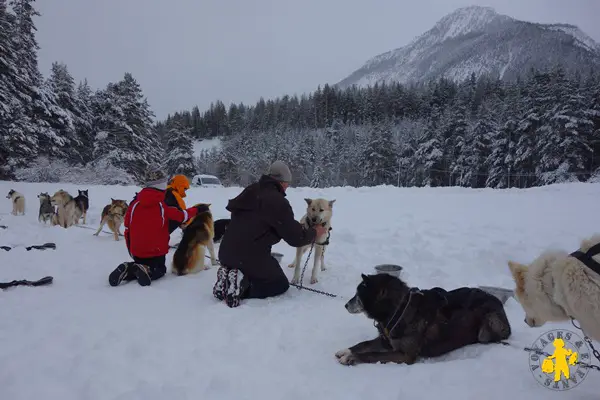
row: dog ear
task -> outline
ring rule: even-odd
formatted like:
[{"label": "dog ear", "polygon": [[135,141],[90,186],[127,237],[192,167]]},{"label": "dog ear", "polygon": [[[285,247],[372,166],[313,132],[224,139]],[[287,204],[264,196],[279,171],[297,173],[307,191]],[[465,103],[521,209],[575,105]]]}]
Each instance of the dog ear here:
[{"label": "dog ear", "polygon": [[330,200],[329,203],[329,207],[331,208],[335,202],[336,200],[335,198],[334,200]]},{"label": "dog ear", "polygon": [[528,267],[524,265],[513,261],[508,261],[508,265],[516,285],[518,289],[524,288],[525,284],[525,274]]},{"label": "dog ear", "polygon": [[366,275],[361,273],[361,275],[363,282],[367,283],[369,281],[369,277]]},{"label": "dog ear", "polygon": [[313,200],[309,198],[306,198],[304,199],[307,204],[308,205],[310,206]]}]

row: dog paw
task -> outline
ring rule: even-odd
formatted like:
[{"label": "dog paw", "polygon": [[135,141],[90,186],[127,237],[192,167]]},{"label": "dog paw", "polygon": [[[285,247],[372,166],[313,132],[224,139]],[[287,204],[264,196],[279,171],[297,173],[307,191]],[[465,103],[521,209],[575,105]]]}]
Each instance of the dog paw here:
[{"label": "dog paw", "polygon": [[351,354],[351,353],[350,349],[346,348],[347,349],[343,349],[335,353],[335,357],[339,359],[340,358],[347,355]]},{"label": "dog paw", "polygon": [[298,277],[294,277],[293,279],[292,277],[291,284],[297,284],[299,283],[299,279]]},{"label": "dog paw", "polygon": [[357,360],[354,354],[350,353],[339,358],[338,361],[340,364],[349,366],[351,365],[355,365],[357,364]]},{"label": "dog paw", "polygon": [[315,284],[318,283],[318,279],[316,277],[312,277],[310,281],[311,284]]},{"label": "dog paw", "polygon": [[215,260],[212,260],[211,263],[212,266],[216,266],[220,264]]},{"label": "dog paw", "polygon": [[323,263],[321,266],[321,271],[325,271],[327,268]]},{"label": "dog paw", "polygon": [[288,268],[293,268],[296,266],[292,263],[288,265]]}]

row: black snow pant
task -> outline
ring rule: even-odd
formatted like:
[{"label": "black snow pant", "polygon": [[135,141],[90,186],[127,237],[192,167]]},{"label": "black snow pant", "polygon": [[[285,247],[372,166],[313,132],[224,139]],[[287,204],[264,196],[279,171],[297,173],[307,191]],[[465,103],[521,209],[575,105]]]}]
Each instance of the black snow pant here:
[{"label": "black snow pant", "polygon": [[262,266],[260,276],[244,273],[243,269],[240,269],[243,275],[242,282],[239,284],[243,291],[240,295],[241,298],[253,298],[262,299],[277,296],[286,292],[289,288],[289,282],[281,267],[275,258],[271,256],[269,261]]},{"label": "black snow pant", "polygon": [[166,258],[164,255],[159,257],[145,258],[133,257],[135,263],[137,263],[145,265],[149,268],[150,272],[150,277],[152,281],[158,280],[166,274]]}]

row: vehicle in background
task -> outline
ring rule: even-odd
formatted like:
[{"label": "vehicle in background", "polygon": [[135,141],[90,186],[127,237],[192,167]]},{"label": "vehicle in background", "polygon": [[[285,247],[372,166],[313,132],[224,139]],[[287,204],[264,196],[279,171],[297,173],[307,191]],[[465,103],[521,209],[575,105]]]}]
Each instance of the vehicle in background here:
[{"label": "vehicle in background", "polygon": [[224,187],[221,182],[217,177],[212,175],[201,174],[199,175],[195,175],[192,180],[192,186],[209,188]]}]

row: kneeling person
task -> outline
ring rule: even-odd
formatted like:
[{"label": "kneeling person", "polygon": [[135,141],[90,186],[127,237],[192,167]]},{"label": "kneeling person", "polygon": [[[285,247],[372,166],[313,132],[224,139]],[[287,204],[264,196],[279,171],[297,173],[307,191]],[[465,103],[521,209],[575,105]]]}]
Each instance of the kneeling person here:
[{"label": "kneeling person", "polygon": [[166,205],[164,200],[167,181],[167,176],[157,167],[151,169],[147,176],[147,186],[139,192],[130,205],[124,219],[125,230],[124,234],[127,247],[134,262],[126,262],[119,265],[109,276],[109,284],[116,287],[123,281],[137,280],[140,285],[147,286],[154,280],[160,279],[166,272],[165,257],[169,250],[169,222],[174,221],[180,224],[185,222],[194,217],[198,210],[194,207],[183,210]]},{"label": "kneeling person", "polygon": [[[285,192],[291,180],[291,173],[286,165],[279,160],[271,165],[267,175],[263,175],[258,182],[252,184],[246,188],[235,198],[230,200],[226,208],[231,214],[231,220],[224,235],[219,248],[219,259],[222,266],[217,273],[217,281],[213,289],[214,297],[221,301],[225,300],[229,307],[237,307],[241,299],[250,298],[265,298],[279,295],[287,291],[289,287],[288,279],[277,261],[271,254],[272,246],[284,239],[290,246],[300,247],[311,243],[317,236],[326,232],[326,228],[319,226],[306,229],[295,218],[291,206],[286,198]],[[244,275],[238,286],[237,279],[238,271]]]}]

